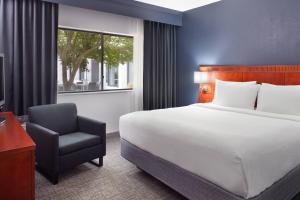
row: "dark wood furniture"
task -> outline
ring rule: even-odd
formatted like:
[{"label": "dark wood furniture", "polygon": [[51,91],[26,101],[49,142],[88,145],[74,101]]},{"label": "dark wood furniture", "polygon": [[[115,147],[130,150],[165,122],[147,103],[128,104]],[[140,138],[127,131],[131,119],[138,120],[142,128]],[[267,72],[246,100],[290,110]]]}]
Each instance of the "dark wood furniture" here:
[{"label": "dark wood furniture", "polygon": [[[241,82],[252,81],[256,81],[261,84],[262,82],[267,83],[278,85],[300,85],[300,65],[263,65],[261,66],[200,66],[199,69],[202,72],[206,72],[208,77],[208,82],[205,84],[200,84],[199,95],[199,102],[204,103],[212,101],[214,96],[215,80],[217,79],[227,81],[236,81]],[[207,88],[208,92],[201,92],[203,87]]]},{"label": "dark wood furniture", "polygon": [[5,112],[0,114],[0,116],[5,118],[7,120],[0,125],[0,199],[7,200],[33,200],[35,195],[35,151],[35,145],[29,136],[26,132],[21,126],[11,112]]}]

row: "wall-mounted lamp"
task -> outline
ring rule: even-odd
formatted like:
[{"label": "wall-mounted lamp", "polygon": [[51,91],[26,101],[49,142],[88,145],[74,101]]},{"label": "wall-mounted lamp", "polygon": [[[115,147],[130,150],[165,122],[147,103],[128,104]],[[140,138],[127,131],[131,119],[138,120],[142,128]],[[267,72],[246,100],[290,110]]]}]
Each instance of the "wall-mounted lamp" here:
[{"label": "wall-mounted lamp", "polygon": [[194,72],[194,83],[199,83],[197,84],[203,83],[207,83],[208,77],[207,72],[202,72],[196,71],[198,72]]},{"label": "wall-mounted lamp", "polygon": [[208,93],[207,83],[208,81],[208,76],[207,72],[202,72],[196,71],[198,72],[194,72],[194,83],[196,83],[201,85],[203,84],[202,88],[201,86],[200,88],[200,92],[204,93]]}]

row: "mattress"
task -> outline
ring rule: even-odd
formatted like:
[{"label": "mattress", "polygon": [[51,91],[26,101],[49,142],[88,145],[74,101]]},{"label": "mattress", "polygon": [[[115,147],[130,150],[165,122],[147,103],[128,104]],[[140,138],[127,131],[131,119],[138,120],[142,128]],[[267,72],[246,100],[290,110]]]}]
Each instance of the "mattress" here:
[{"label": "mattress", "polygon": [[300,118],[296,116],[283,115],[267,113],[256,111],[223,107],[210,104],[195,104],[190,106],[159,110],[137,112],[125,115],[120,118],[120,134],[123,139],[152,154],[168,161],[205,179],[219,186],[232,193],[245,198],[255,197],[283,177],[294,168],[300,164]]}]

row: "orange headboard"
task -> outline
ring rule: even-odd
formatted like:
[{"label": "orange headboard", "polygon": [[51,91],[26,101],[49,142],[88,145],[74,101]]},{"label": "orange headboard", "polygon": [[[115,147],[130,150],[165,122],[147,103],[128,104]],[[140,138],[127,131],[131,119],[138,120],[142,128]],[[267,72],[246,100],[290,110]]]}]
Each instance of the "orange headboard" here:
[{"label": "orange headboard", "polygon": [[[212,101],[214,96],[215,80],[217,79],[227,81],[236,81],[241,82],[252,81],[256,81],[259,83],[267,83],[279,85],[300,85],[300,65],[263,65],[261,66],[200,66],[199,69],[202,72],[206,72],[208,79],[206,84],[200,84],[199,95],[199,102],[205,103]],[[202,87],[206,87],[207,91],[203,92]]]}]

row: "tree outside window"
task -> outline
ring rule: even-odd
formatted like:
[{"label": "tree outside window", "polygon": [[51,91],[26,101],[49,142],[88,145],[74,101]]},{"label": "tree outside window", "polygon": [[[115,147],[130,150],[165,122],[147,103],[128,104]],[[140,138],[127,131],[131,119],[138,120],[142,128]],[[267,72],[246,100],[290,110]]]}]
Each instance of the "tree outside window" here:
[{"label": "tree outside window", "polygon": [[133,49],[133,38],[131,37],[91,32],[63,29],[58,29],[58,92],[73,92],[90,91],[110,89],[126,89],[132,87],[132,71]]}]

